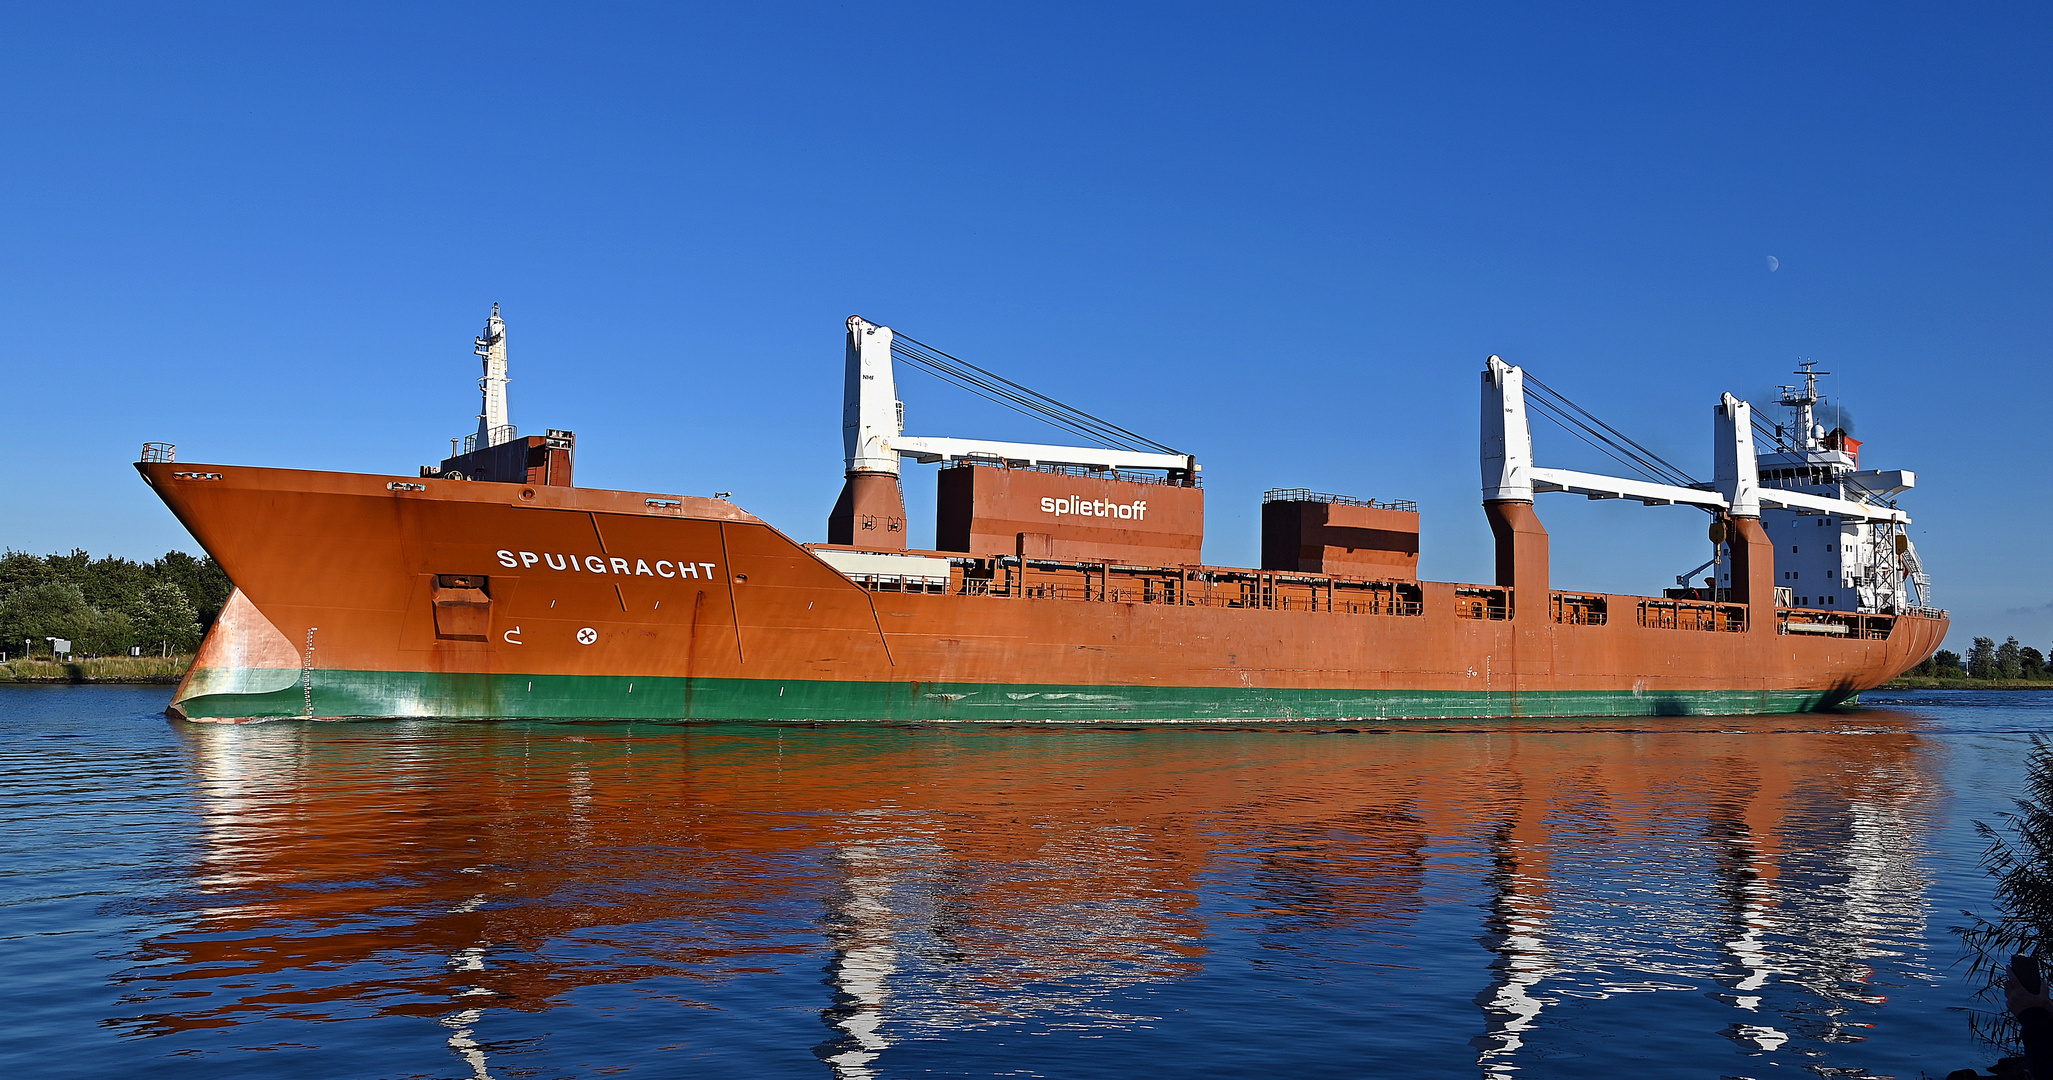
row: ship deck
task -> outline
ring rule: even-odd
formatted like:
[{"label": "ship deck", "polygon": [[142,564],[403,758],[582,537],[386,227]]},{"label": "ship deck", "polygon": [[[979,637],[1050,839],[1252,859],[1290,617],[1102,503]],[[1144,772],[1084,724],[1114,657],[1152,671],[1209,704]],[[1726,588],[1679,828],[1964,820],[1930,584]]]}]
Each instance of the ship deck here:
[{"label": "ship deck", "polygon": [[[947,583],[908,574],[845,574],[866,591],[884,594],[951,595],[1404,617],[1420,617],[1430,610],[1451,612],[1456,618],[1486,621],[1513,621],[1519,601],[1516,587],[1466,583],[1383,579],[1219,566],[1156,567],[1104,562],[1043,560],[936,550],[908,550],[888,553],[949,562]],[[1545,603],[1553,624],[1602,627],[1617,617],[1640,627],[1708,632],[1745,633],[1749,627],[1751,604],[1549,589]],[[1918,608],[1899,613],[1852,612],[1777,604],[1773,610],[1777,633],[1886,641],[1902,618],[1949,619],[1946,610]],[[804,544],[809,551],[873,553],[871,549],[842,545]]]}]

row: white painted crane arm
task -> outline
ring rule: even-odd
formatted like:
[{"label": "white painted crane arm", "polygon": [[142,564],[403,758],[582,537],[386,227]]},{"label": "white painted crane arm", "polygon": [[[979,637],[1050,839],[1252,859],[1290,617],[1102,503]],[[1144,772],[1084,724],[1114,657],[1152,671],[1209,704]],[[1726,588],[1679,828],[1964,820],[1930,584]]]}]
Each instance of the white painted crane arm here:
[{"label": "white painted crane arm", "polygon": [[1647,505],[1689,504],[1725,509],[1730,505],[1723,496],[1713,491],[1550,468],[1530,467],[1529,472],[1534,492],[1565,492],[1584,495],[1593,499],[1617,498],[1638,500]]},{"label": "white painted crane arm", "polygon": [[1907,524],[1912,520],[1905,512],[1894,508],[1829,497],[1764,487],[1759,490],[1759,501],[1763,507],[1777,507],[1790,510],[1827,513],[1853,520],[1886,521]]},{"label": "white painted crane arm", "polygon": [[[1564,470],[1535,467],[1530,470],[1534,491],[1580,494],[1592,499],[1635,499],[1647,505],[1687,504],[1730,510],[1730,503],[1718,492]],[[1895,508],[1762,486],[1758,491],[1758,504],[1763,507],[1830,514],[1853,520],[1911,522],[1908,514]]]},{"label": "white painted crane arm", "polygon": [[1060,464],[1104,468],[1160,469],[1199,471],[1194,456],[1082,447],[1073,447],[967,439],[900,436],[889,441],[892,450],[923,463],[978,458],[1024,461],[1030,464]]}]

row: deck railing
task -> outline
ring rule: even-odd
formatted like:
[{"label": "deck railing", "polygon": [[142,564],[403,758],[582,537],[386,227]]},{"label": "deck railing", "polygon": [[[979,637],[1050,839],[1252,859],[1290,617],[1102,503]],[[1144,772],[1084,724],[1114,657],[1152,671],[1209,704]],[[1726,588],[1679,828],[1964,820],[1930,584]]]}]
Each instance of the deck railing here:
[{"label": "deck railing", "polygon": [[1658,599],[1645,599],[1638,602],[1639,626],[1654,628],[1720,632],[1743,632],[1747,625],[1747,609],[1745,605]]},{"label": "deck railing", "polygon": [[[513,441],[518,437],[516,425],[508,424],[492,428],[489,432],[485,447],[494,446]],[[466,455],[476,452],[480,448],[478,434],[473,433],[464,437],[462,443],[462,453]]]},{"label": "deck railing", "polygon": [[1867,640],[1885,640],[1892,635],[1897,616],[1798,609],[1782,609],[1777,612],[1777,628],[1779,633],[1789,635],[1809,635]]},{"label": "deck railing", "polygon": [[1605,625],[1608,621],[1608,599],[1601,595],[1553,593],[1550,598],[1551,613],[1554,622],[1569,625]]},{"label": "deck railing", "polygon": [[1331,493],[1318,492],[1303,488],[1270,489],[1264,493],[1263,502],[1304,502],[1323,503],[1412,512],[1417,512],[1417,503],[1411,500],[1393,500],[1381,501],[1371,498],[1365,499]]},{"label": "deck railing", "polygon": [[1498,621],[1511,619],[1513,613],[1511,589],[1469,586],[1456,586],[1455,591],[1454,612],[1460,618]]},{"label": "deck railing", "polygon": [[1424,614],[1423,589],[1415,582],[1354,580],[1257,571],[1159,569],[1096,564],[1057,564],[1033,561],[1000,565],[992,560],[964,560],[967,564],[954,575],[952,590],[962,595],[1119,602],[1225,608],[1411,616]]},{"label": "deck railing", "polygon": [[[956,558],[948,582],[881,576],[855,577],[856,583],[872,591],[1283,611],[1414,617],[1425,614],[1427,585],[1418,582],[1351,579],[1297,573],[1215,568],[1163,568],[1032,560]],[[1548,616],[1555,625],[1608,626],[1611,600],[1632,604],[1636,625],[1647,629],[1734,633],[1749,629],[1749,605],[1727,602],[1549,592]],[[1916,609],[1899,616],[1783,608],[1774,612],[1778,633],[1886,640],[1903,617],[1944,617],[1938,609]],[[1508,621],[1517,614],[1515,590],[1504,586],[1450,584],[1452,616],[1481,621]]]},{"label": "deck railing", "polygon": [[996,456],[971,456],[952,460],[946,468],[977,467],[1005,468],[1081,478],[1116,480],[1129,483],[1149,484],[1161,486],[1203,487],[1202,473],[1192,473],[1181,470],[1171,470],[1166,474],[1125,469],[1044,463],[1034,464],[1006,460]]}]

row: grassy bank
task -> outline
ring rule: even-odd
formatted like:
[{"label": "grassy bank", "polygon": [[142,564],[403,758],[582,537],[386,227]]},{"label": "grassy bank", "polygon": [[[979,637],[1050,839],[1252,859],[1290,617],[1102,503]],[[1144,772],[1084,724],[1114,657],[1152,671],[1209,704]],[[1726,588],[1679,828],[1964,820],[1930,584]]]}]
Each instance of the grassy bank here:
[{"label": "grassy bank", "polygon": [[121,656],[78,660],[67,664],[44,659],[15,660],[0,664],[0,683],[176,683],[191,665],[193,656],[178,656],[170,658]]},{"label": "grassy bank", "polygon": [[2042,679],[2003,679],[1941,678],[1902,676],[1886,684],[1882,689],[1934,689],[1967,690],[2002,689],[2009,690],[2053,690],[2053,680]]}]

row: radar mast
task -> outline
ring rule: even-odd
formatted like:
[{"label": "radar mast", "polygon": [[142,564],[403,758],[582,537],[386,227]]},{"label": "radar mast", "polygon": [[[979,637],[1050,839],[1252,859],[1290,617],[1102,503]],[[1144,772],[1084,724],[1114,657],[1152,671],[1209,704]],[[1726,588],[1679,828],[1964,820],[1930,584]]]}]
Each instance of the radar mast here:
[{"label": "radar mast", "polygon": [[1815,420],[1815,407],[1823,400],[1817,391],[1817,377],[1832,373],[1815,371],[1816,360],[1800,360],[1796,374],[1803,376],[1804,381],[1801,387],[1786,385],[1778,387],[1781,394],[1779,404],[1794,410],[1797,440],[1794,449],[1817,450],[1822,435]]}]

